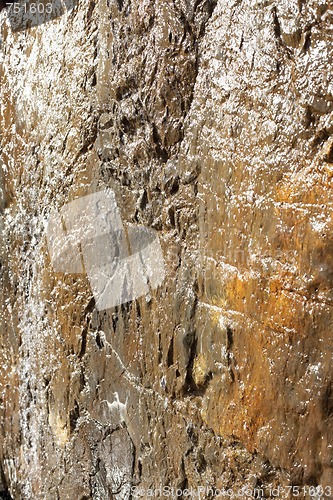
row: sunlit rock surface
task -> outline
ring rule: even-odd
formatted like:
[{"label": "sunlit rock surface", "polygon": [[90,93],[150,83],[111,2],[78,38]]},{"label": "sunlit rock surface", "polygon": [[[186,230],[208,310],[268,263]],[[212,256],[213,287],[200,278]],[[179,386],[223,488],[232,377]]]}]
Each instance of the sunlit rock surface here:
[{"label": "sunlit rock surface", "polygon": [[[304,486],[302,497],[310,498],[309,486],[333,486],[332,286],[333,282],[332,210],[333,192],[333,53],[332,4],[329,0],[158,1],[150,0],[80,0],[72,12],[40,26],[13,33],[1,10],[1,240],[1,336],[0,391],[2,488],[16,499],[129,499],[135,485],[147,499],[147,488],[172,487],[261,488],[268,497],[273,487],[281,486],[280,498],[287,497],[287,486]],[[163,283],[149,294],[112,309],[98,310],[86,275],[56,272],[50,260],[45,225],[52,211],[58,211],[73,200],[109,188],[114,191],[123,224],[140,225],[156,230],[164,254],[165,272]]]}]

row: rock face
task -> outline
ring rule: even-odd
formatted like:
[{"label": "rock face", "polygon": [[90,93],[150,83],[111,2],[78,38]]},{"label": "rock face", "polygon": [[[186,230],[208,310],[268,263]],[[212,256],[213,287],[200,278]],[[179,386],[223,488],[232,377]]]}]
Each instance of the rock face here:
[{"label": "rock face", "polygon": [[[12,32],[4,9],[1,13],[1,236],[1,336],[0,393],[2,489],[16,499],[105,499],[148,498],[150,489],[166,486],[172,488],[261,489],[267,497],[279,486],[279,498],[287,498],[288,486],[303,487],[302,497],[310,498],[310,486],[323,485],[327,499],[333,482],[333,376],[332,365],[333,277],[332,214],[333,190],[333,6],[329,0],[193,0],[80,0],[72,11],[48,23],[24,31]],[[155,229],[164,255],[165,275],[162,284],[148,294],[110,309],[98,310],[86,274],[55,272],[51,261],[44,227],[52,210],[58,211],[73,200],[108,188],[114,192],[123,223]]]}]

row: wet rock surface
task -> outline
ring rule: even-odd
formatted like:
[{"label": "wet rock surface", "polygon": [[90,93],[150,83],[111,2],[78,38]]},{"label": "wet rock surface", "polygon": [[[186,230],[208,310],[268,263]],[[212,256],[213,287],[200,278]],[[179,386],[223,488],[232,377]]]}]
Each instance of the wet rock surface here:
[{"label": "wet rock surface", "polygon": [[[273,487],[302,486],[308,499],[310,486],[333,486],[332,291],[333,276],[332,225],[333,128],[332,45],[332,4],[328,1],[152,1],[80,0],[72,12],[28,31],[13,32],[1,11],[1,274],[0,453],[2,489],[14,498],[72,499],[139,498],[148,498],[147,489],[168,486],[182,489],[203,486],[221,489],[260,488],[268,498]],[[148,295],[108,310],[98,310],[86,275],[54,272],[48,249],[44,225],[51,214],[77,198],[108,188],[113,190],[124,224],[143,225],[156,230],[164,254],[165,276],[163,283]],[[288,498],[287,489],[279,490],[280,498]]]}]

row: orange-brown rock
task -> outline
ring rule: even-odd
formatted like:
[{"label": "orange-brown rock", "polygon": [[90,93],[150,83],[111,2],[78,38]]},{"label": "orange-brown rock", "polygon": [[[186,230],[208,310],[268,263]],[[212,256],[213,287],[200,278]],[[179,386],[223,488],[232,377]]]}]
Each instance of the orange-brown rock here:
[{"label": "orange-brown rock", "polygon": [[[332,362],[333,278],[332,213],[333,191],[333,52],[332,3],[328,0],[205,0],[193,2],[182,0],[80,0],[73,10],[51,22],[14,33],[1,11],[1,270],[0,457],[3,494],[16,499],[102,499],[149,498],[149,488],[197,488],[261,490],[268,498],[276,487],[280,498],[288,498],[288,486],[299,487],[304,498],[311,498],[311,487],[322,486],[328,499],[333,481],[333,393]],[[44,226],[51,213],[83,196],[107,189],[114,191],[124,226],[144,225],[156,230],[164,254],[165,276],[163,283],[149,294],[110,309],[98,310],[86,274],[57,272],[52,265]]]}]

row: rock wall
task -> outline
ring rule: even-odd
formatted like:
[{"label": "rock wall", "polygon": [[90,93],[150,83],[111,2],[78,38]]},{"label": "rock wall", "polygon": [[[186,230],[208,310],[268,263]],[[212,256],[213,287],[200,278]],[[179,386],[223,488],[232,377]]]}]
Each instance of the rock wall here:
[{"label": "rock wall", "polygon": [[[288,498],[288,486],[303,487],[303,498],[311,498],[310,487],[323,485],[327,499],[333,482],[332,286],[333,282],[332,212],[333,160],[333,6],[330,0],[172,0],[80,0],[74,9],[53,21],[13,33],[4,9],[1,13],[1,273],[0,454],[2,489],[16,499],[103,499],[148,498],[148,490],[165,486],[177,488],[261,489],[268,497],[276,487],[280,498]],[[124,224],[148,226],[156,231],[164,254],[165,276],[163,283],[149,294],[107,310],[98,310],[86,275],[57,272],[51,263],[44,225],[52,212],[79,198],[108,188],[113,190]]]}]

